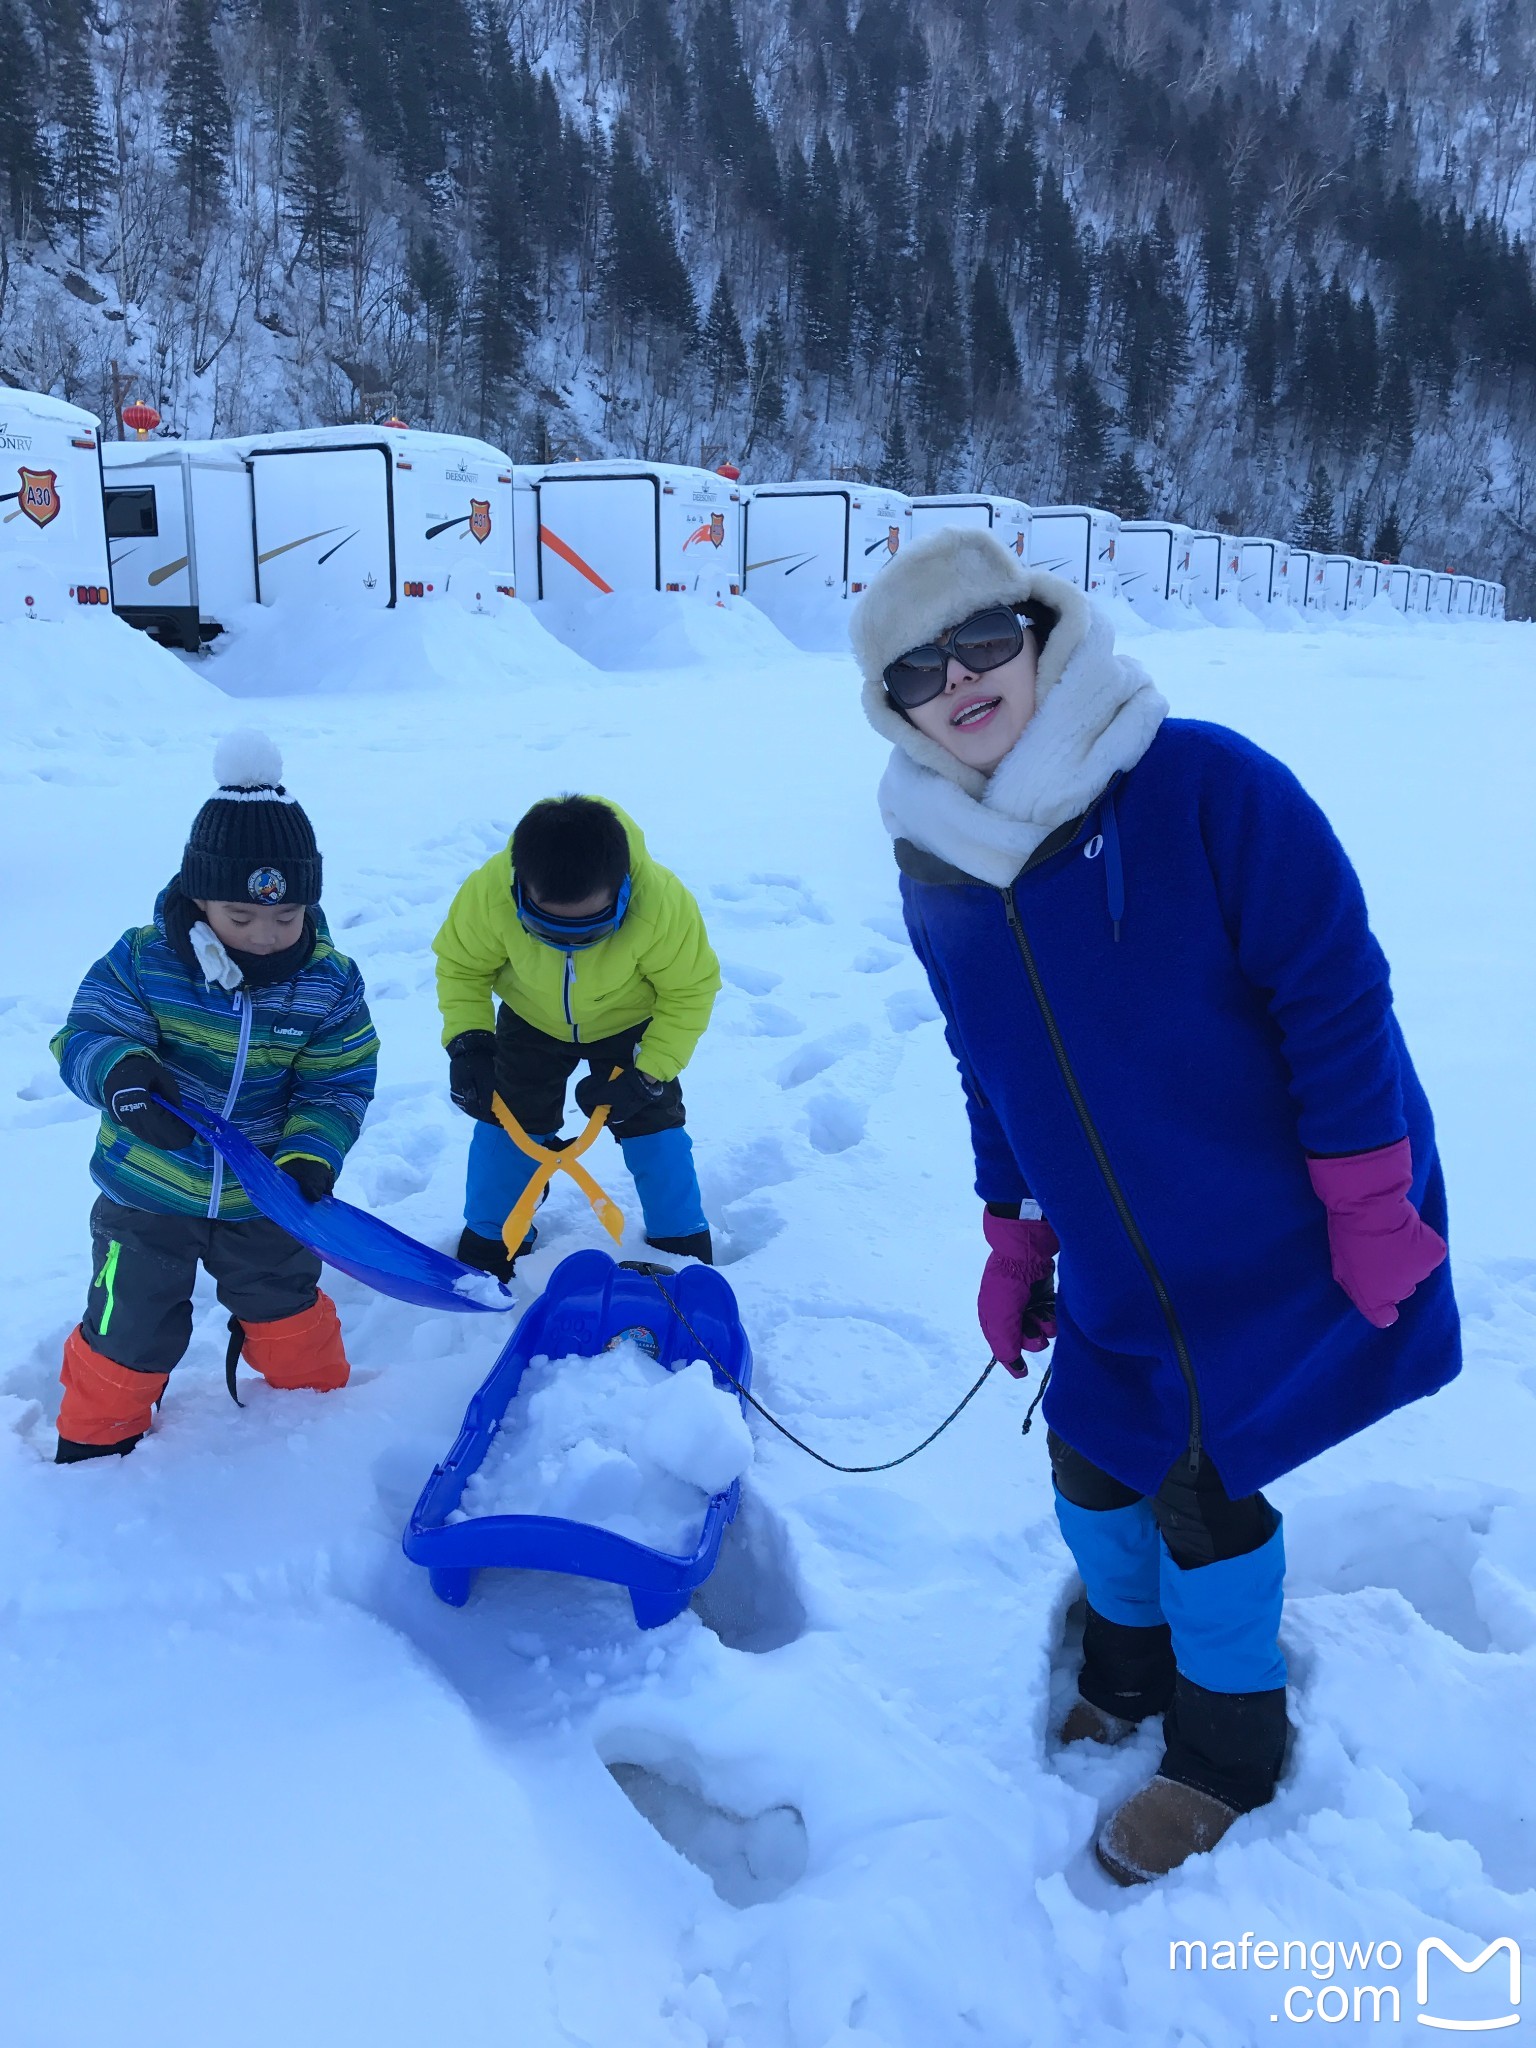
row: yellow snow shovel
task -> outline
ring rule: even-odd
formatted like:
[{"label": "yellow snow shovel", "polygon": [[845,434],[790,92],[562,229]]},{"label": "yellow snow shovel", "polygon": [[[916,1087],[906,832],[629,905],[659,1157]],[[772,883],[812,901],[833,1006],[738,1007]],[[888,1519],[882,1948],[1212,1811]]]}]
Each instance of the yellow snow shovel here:
[{"label": "yellow snow shovel", "polygon": [[[542,1146],[527,1134],[498,1093],[493,1096],[493,1109],[498,1122],[517,1147],[537,1165],[503,1228],[502,1237],[509,1255],[515,1258],[529,1230],[540,1200],[557,1170],[568,1173],[590,1203],[597,1218],[616,1244],[623,1242],[623,1214],[581,1163],[581,1155],[588,1149],[605,1126],[609,1112],[607,1104],[594,1111],[581,1135],[568,1147],[557,1151]],[[616,1066],[610,1079],[620,1071]]]}]

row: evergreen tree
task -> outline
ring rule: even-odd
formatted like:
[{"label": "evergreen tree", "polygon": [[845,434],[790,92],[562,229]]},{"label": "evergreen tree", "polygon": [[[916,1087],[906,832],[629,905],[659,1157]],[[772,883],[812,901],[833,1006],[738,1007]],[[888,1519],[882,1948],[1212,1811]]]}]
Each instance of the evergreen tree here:
[{"label": "evergreen tree", "polygon": [[103,197],[113,178],[114,166],[108,136],[99,110],[87,23],[78,13],[61,24],[62,41],[55,68],[55,112],[58,135],[54,150],[54,211],[74,232],[78,263],[83,267],[87,260],[86,238],[99,216]]},{"label": "evergreen tree", "polygon": [[617,124],[605,191],[606,231],[600,268],[605,304],[614,321],[627,328],[634,325],[692,338],[697,328],[697,308],[690,279],[679,254],[670,209],[657,177],[639,158],[628,122]]},{"label": "evergreen tree", "polygon": [[698,124],[706,155],[712,165],[740,181],[746,204],[771,219],[780,206],[779,172],[770,132],[747,75],[731,0],[705,0],[693,26],[691,42]]},{"label": "evergreen tree", "polygon": [[1346,505],[1343,525],[1339,541],[1339,550],[1357,559],[1365,557],[1365,526],[1366,508],[1363,494],[1356,492],[1351,496]]},{"label": "evergreen tree", "polygon": [[1307,549],[1329,552],[1336,547],[1334,524],[1335,511],[1334,490],[1326,470],[1320,465],[1313,471],[1306,496],[1299,510],[1297,528],[1297,545]]},{"label": "evergreen tree", "polygon": [[935,297],[922,316],[914,380],[914,405],[925,456],[925,488],[931,492],[937,489],[940,475],[959,441],[968,412],[963,347],[954,307]]},{"label": "evergreen tree", "polygon": [[1406,461],[1412,452],[1417,422],[1417,404],[1411,375],[1403,355],[1395,347],[1389,352],[1381,384],[1378,415],[1381,442],[1388,453],[1399,462]]},{"label": "evergreen tree", "polygon": [[1371,556],[1378,561],[1395,562],[1400,559],[1403,548],[1403,538],[1398,507],[1395,500],[1382,514],[1378,522],[1371,548]]},{"label": "evergreen tree", "polygon": [[899,405],[893,405],[886,428],[879,465],[874,480],[881,486],[908,494],[913,491],[915,482],[904,418]]},{"label": "evergreen tree", "polygon": [[1274,410],[1279,370],[1279,334],[1275,303],[1266,283],[1261,280],[1256,288],[1244,343],[1243,362],[1243,382],[1250,406],[1261,426],[1268,422]]},{"label": "evergreen tree", "polygon": [[1108,447],[1108,434],[1112,416],[1087,363],[1079,360],[1067,376],[1063,393],[1067,417],[1062,450],[1066,474],[1066,487],[1071,500],[1092,502],[1099,491]]},{"label": "evergreen tree", "polygon": [[1150,493],[1146,482],[1130,450],[1124,449],[1118,455],[1105,476],[1103,487],[1106,505],[1121,519],[1138,520],[1148,518],[1151,508]]},{"label": "evergreen tree", "polygon": [[0,181],[4,187],[6,208],[16,239],[25,241],[34,228],[45,229],[48,222],[47,192],[50,168],[42,133],[40,76],[36,56],[14,0],[0,0],[0,44],[7,56],[6,110],[0,122]]},{"label": "evergreen tree", "polygon": [[969,312],[972,392],[976,400],[983,403],[1017,387],[1020,367],[1012,323],[1001,295],[991,261],[984,257],[975,270],[971,288]]},{"label": "evergreen tree", "polygon": [[412,243],[408,263],[409,284],[423,315],[425,356],[427,368],[427,419],[434,417],[438,365],[459,304],[459,284],[457,271],[436,235],[429,231],[421,240]]},{"label": "evergreen tree", "polygon": [[230,112],[221,70],[212,39],[213,0],[178,0],[175,48],[166,86],[164,116],[172,158],[187,193],[189,228],[203,225],[213,209],[226,173],[231,142]]},{"label": "evergreen tree", "polygon": [[748,455],[759,438],[771,438],[783,427],[787,414],[785,380],[788,352],[784,328],[777,305],[772,305],[765,319],[754,332],[751,348],[749,391],[749,429],[743,453]]},{"label": "evergreen tree", "polygon": [[712,379],[713,403],[718,407],[724,399],[734,396],[747,379],[748,366],[745,346],[727,277],[722,269],[717,279],[701,335],[701,351],[704,363]]},{"label": "evergreen tree", "polygon": [[307,67],[291,134],[288,174],[287,217],[299,233],[291,268],[304,264],[317,274],[319,285],[318,309],[322,324],[326,321],[328,278],[347,260],[356,236],[355,218],[346,203],[346,173],[337,132],[337,119],[318,66],[312,61]]}]

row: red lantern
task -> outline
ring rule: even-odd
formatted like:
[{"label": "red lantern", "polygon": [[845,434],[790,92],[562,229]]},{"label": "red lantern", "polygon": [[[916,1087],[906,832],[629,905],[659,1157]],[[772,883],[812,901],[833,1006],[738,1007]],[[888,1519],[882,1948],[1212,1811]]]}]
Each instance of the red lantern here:
[{"label": "red lantern", "polygon": [[718,465],[716,473],[733,483],[740,479],[740,468],[728,461]]},{"label": "red lantern", "polygon": [[392,414],[379,423],[385,429],[408,430],[408,422],[394,414]]},{"label": "red lantern", "polygon": [[124,407],[121,415],[124,425],[133,430],[139,439],[146,438],[150,432],[161,423],[161,415],[154,407],[141,402],[135,401]]}]

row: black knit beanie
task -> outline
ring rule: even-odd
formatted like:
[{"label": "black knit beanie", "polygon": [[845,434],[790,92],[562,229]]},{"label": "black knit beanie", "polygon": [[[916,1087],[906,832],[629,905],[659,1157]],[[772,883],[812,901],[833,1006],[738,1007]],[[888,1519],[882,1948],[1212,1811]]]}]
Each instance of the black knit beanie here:
[{"label": "black knit beanie", "polygon": [[318,904],[321,895],[322,865],[313,829],[302,807],[283,789],[280,751],[265,734],[244,729],[225,735],[216,749],[213,768],[220,787],[197,814],[183,856],[179,883],[187,896],[200,901],[240,902],[269,906]]}]

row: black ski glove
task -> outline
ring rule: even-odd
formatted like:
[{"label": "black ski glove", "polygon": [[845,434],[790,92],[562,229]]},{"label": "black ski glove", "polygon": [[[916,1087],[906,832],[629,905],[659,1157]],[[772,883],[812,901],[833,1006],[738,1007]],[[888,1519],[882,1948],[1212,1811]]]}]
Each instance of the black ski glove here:
[{"label": "black ski glove", "polygon": [[610,1119],[614,1124],[621,1124],[642,1111],[656,1106],[666,1085],[631,1065],[620,1069],[612,1079],[590,1072],[574,1089],[575,1100],[582,1113],[589,1117],[605,1104],[609,1107]]},{"label": "black ski glove", "polygon": [[135,1052],[117,1061],[108,1072],[105,1091],[107,1113],[135,1140],[169,1152],[184,1149],[195,1143],[195,1134],[186,1122],[152,1099],[156,1094],[173,1103],[181,1101],[179,1085],[173,1075],[153,1057]]},{"label": "black ski glove", "polygon": [[475,1120],[496,1123],[492,1100],[495,1090],[495,1033],[488,1030],[471,1030],[459,1034],[447,1046],[450,1062],[450,1096],[457,1108]]},{"label": "black ski glove", "polygon": [[307,1203],[314,1204],[326,1198],[333,1192],[336,1176],[332,1168],[325,1162],[307,1155],[293,1155],[277,1161],[279,1168],[293,1180]]}]

